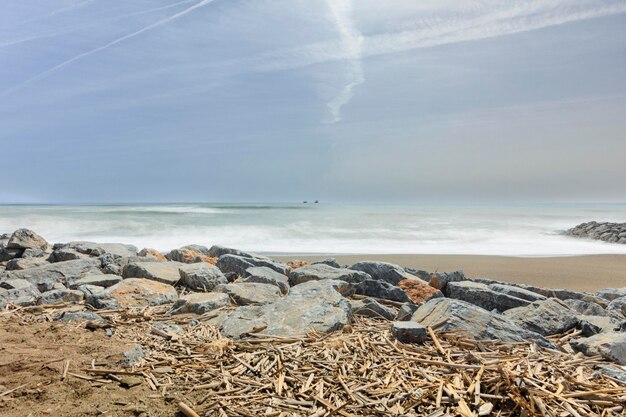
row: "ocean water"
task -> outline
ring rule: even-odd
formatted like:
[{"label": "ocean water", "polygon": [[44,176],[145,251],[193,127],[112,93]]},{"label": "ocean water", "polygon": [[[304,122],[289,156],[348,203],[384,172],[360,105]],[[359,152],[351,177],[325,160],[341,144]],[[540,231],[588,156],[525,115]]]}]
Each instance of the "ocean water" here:
[{"label": "ocean water", "polygon": [[139,247],[152,247],[163,251],[193,243],[209,246],[215,244],[264,253],[377,254],[419,253],[424,254],[475,254],[537,256],[594,254],[626,254],[626,246],[562,236],[560,232],[579,223],[592,220],[626,222],[626,205],[562,205],[480,206],[287,204],[148,204],[144,205],[0,205],[0,234],[24,227],[33,229],[51,242],[82,240],[131,243]]}]

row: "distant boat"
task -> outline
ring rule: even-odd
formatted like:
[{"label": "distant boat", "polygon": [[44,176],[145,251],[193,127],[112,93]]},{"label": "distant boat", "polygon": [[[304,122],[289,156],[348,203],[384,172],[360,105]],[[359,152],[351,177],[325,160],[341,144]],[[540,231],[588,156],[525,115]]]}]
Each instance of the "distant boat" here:
[{"label": "distant boat", "polygon": [[317,204],[320,202],[317,200],[315,200],[314,203]]},{"label": "distant boat", "polygon": [[307,204],[309,202],[305,200],[304,202],[303,200],[303,204]]}]

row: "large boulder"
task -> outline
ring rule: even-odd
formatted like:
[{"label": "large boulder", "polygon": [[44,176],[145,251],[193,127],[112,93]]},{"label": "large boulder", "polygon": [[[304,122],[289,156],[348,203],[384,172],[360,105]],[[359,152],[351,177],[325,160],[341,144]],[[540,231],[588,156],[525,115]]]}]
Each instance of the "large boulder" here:
[{"label": "large boulder", "polygon": [[261,259],[266,260],[270,260],[269,258],[252,253],[243,251],[237,249],[229,248],[217,245],[215,245],[210,248],[206,254],[211,257],[216,257],[218,258],[224,255],[234,255],[246,258],[253,258],[261,260]]},{"label": "large boulder", "polygon": [[261,283],[274,285],[279,288],[279,289],[282,294],[286,294],[289,290],[289,282],[288,277],[273,270],[267,267],[251,267],[246,270],[248,277],[240,278],[237,282]]},{"label": "large boulder", "polygon": [[6,248],[11,249],[39,249],[45,251],[48,247],[47,241],[36,233],[31,230],[27,229],[17,229],[11,236],[7,243]]},{"label": "large boulder", "polygon": [[355,284],[372,278],[368,274],[357,270],[342,268],[337,268],[323,264],[316,264],[314,265],[307,265],[291,271],[289,275],[289,283],[293,286],[314,280],[340,280]]},{"label": "large boulder", "polygon": [[6,305],[11,304],[19,306],[31,306],[36,304],[41,294],[33,285],[11,289],[0,289],[0,308],[4,308]]},{"label": "large boulder", "polygon": [[620,297],[622,298],[617,298],[611,301],[608,305],[606,309],[607,315],[617,320],[626,320],[626,297]]},{"label": "large boulder", "polygon": [[352,313],[353,315],[357,315],[369,317],[389,320],[393,320],[395,318],[396,314],[395,310],[389,307],[385,306],[381,304],[377,301],[370,298],[366,298],[361,300],[352,300],[350,301]]},{"label": "large boulder", "polygon": [[322,333],[327,333],[341,329],[351,321],[351,310],[349,301],[341,295],[349,293],[351,289],[349,284],[345,282],[332,280],[310,281],[292,288],[289,294],[273,303],[260,306],[249,306],[239,307],[221,321],[222,335],[233,338],[241,338],[250,333],[260,332],[265,334],[288,337],[302,337],[312,330]]},{"label": "large boulder", "polygon": [[450,282],[447,287],[448,297],[468,302],[474,304],[487,310],[495,310],[502,312],[512,308],[529,305],[530,301],[503,293],[498,292],[493,290],[487,285],[470,281],[462,281],[460,282]]},{"label": "large boulder", "polygon": [[218,258],[217,267],[224,273],[234,273],[241,277],[247,277],[247,268],[264,266],[284,275],[287,275],[289,269],[286,265],[275,262],[266,258],[258,258],[246,257],[230,254],[224,254]]},{"label": "large boulder", "polygon": [[424,343],[428,337],[428,333],[426,327],[418,323],[410,321],[397,321],[392,323],[391,332],[393,337],[397,340],[403,343]]},{"label": "large boulder", "polygon": [[236,283],[222,284],[215,287],[214,291],[227,294],[236,304],[241,306],[253,304],[267,304],[276,301],[281,295],[279,288],[277,286],[270,284],[247,282],[234,282]]},{"label": "large boulder", "polygon": [[399,302],[409,302],[410,300],[406,292],[401,288],[383,281],[371,279],[367,279],[354,285],[355,291],[356,294]]},{"label": "large boulder", "polygon": [[66,285],[71,282],[87,275],[101,274],[100,265],[100,260],[93,258],[88,258],[48,264],[23,270],[7,271],[0,275],[0,282],[9,279],[15,278],[24,279],[30,282],[43,292],[53,289],[56,283],[60,283]]},{"label": "large boulder", "polygon": [[38,300],[38,304],[49,305],[64,303],[78,303],[84,299],[84,293],[80,291],[76,290],[60,289],[56,289],[58,290],[53,290],[43,293]]},{"label": "large boulder", "polygon": [[369,275],[372,279],[389,283],[389,284],[397,286],[399,282],[408,279],[416,279],[416,277],[407,273],[404,269],[397,265],[385,262],[366,261],[356,263],[349,267],[349,269],[363,272]]},{"label": "large boulder", "polygon": [[228,295],[221,293],[216,293],[210,292],[208,293],[193,293],[182,296],[176,301],[172,308],[171,313],[176,314],[190,313],[199,314],[204,314],[210,311],[231,305]]},{"label": "large boulder", "polygon": [[581,300],[572,299],[561,301],[566,305],[572,310],[579,314],[589,316],[606,316],[607,314],[606,310],[601,306],[594,302],[589,302]]},{"label": "large boulder", "polygon": [[36,267],[45,265],[49,264],[47,260],[43,258],[39,258],[33,257],[35,258],[18,258],[12,259],[6,263],[6,271],[17,270],[22,270]]},{"label": "large boulder", "polygon": [[144,278],[171,285],[175,285],[181,279],[179,270],[186,265],[182,263],[169,261],[167,262],[132,262],[123,267],[122,274],[123,278]]},{"label": "large boulder", "polygon": [[200,252],[194,250],[188,247],[184,248],[175,249],[171,251],[164,256],[171,261],[175,261],[183,263],[195,263],[204,262],[214,264],[217,258],[211,258]]},{"label": "large boulder", "polygon": [[536,301],[524,307],[513,308],[504,312],[504,315],[520,326],[528,330],[533,331],[546,336],[565,332],[573,328],[578,324],[579,320],[574,312],[557,299],[549,299],[541,301]]},{"label": "large boulder", "polygon": [[432,287],[440,290],[443,294],[447,296],[448,284],[452,282],[457,282],[466,281],[467,279],[462,269],[457,271],[449,272],[439,272],[431,273],[427,278],[423,276],[423,271],[418,271],[420,277],[429,283]]},{"label": "large boulder", "polygon": [[490,284],[489,288],[499,293],[526,300],[530,302],[545,300],[548,298],[542,295],[525,289],[510,285],[498,284]]},{"label": "large boulder", "polygon": [[437,298],[429,301],[420,306],[413,315],[411,320],[426,326],[436,326],[439,331],[462,331],[468,336],[480,340],[499,340],[505,342],[534,342],[541,346],[555,348],[555,346],[540,334],[524,329],[505,316],[488,311],[482,308],[464,301],[445,298]]},{"label": "large boulder", "polygon": [[621,365],[626,365],[626,332],[610,332],[606,333],[602,333],[586,338],[580,338],[570,341],[570,344],[575,351],[581,352],[588,356],[601,355],[605,358]]},{"label": "large boulder", "polygon": [[98,309],[116,309],[121,308],[153,306],[172,303],[178,299],[176,290],[173,286],[163,283],[148,279],[140,278],[128,278],[113,286],[98,292],[86,296],[86,303]]},{"label": "large boulder", "polygon": [[327,258],[320,260],[310,263],[313,265],[323,264],[326,265],[336,268],[341,268],[341,266],[335,258]]},{"label": "large boulder", "polygon": [[137,246],[120,243],[101,243],[86,241],[71,241],[71,242],[53,245],[55,251],[62,249],[67,250],[72,250],[81,254],[96,257],[106,254],[110,254],[119,257],[127,257],[136,256],[138,251]]},{"label": "large boulder", "polygon": [[0,246],[0,262],[5,262],[15,258],[18,258],[23,254],[24,250],[22,249],[11,248],[7,248],[3,246]]},{"label": "large boulder", "polygon": [[206,292],[213,291],[215,287],[221,284],[226,284],[227,280],[223,273],[217,267],[204,262],[189,265],[179,269],[180,279],[179,283],[185,287],[195,291],[204,291]]},{"label": "large boulder", "polygon": [[143,257],[149,257],[154,259],[158,261],[165,261],[168,259],[161,252],[155,249],[151,248],[144,248],[138,252],[138,256]]},{"label": "large boulder", "polygon": [[87,275],[83,277],[73,280],[67,282],[67,287],[71,289],[77,289],[82,286],[85,285],[99,286],[100,287],[107,288],[119,283],[123,280],[120,276],[111,274],[97,274],[95,275]]},{"label": "large boulder", "polygon": [[618,298],[626,297],[626,287],[619,288],[606,288],[602,289],[596,293],[597,296],[608,301],[611,301]]}]

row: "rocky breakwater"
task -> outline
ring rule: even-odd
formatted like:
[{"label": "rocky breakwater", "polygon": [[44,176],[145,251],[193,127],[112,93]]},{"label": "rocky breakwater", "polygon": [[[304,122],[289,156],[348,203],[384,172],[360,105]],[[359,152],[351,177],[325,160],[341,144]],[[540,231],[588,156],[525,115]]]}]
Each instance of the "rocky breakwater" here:
[{"label": "rocky breakwater", "polygon": [[[531,343],[538,347],[602,357],[620,365],[626,365],[626,288],[608,289],[592,293],[509,284],[492,280],[467,277],[462,271],[436,273],[407,269],[390,263],[366,261],[342,267],[333,260],[310,264],[294,262],[287,265],[264,256],[219,246],[207,247],[191,245],[163,254],[148,248],[139,251],[135,246],[118,243],[73,242],[50,245],[40,236],[29,230],[22,229],[0,237],[0,251],[4,257],[0,264],[0,308],[7,310],[35,308],[42,305],[73,306],[72,314],[79,319],[102,320],[97,310],[122,311],[160,307],[169,318],[184,315],[215,326],[224,336],[234,340],[258,337],[302,338],[312,333],[321,334],[349,330],[356,317],[362,316],[388,323],[389,335],[403,343],[423,343],[437,332],[454,332],[476,340],[494,340],[504,343]],[[72,316],[59,314],[58,318],[65,320]],[[609,368],[611,372],[623,372],[620,368]]]},{"label": "rocky breakwater", "polygon": [[599,222],[593,221],[580,224],[564,232],[564,234],[569,236],[599,240],[610,243],[617,243],[626,244],[626,223],[621,223]]}]

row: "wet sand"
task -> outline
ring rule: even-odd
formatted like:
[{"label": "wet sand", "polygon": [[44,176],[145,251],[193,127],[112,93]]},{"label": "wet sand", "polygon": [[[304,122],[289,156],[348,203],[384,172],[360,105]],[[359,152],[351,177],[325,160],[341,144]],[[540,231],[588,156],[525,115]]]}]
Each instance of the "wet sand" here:
[{"label": "wet sand", "polygon": [[[350,264],[364,260],[375,260],[395,263],[403,266],[430,271],[450,271],[462,269],[467,276],[489,278],[509,282],[556,288],[565,288],[582,291],[592,291],[607,287],[626,287],[626,255],[593,255],[562,257],[544,257],[540,258],[476,255],[415,255],[400,254],[396,255],[333,255],[342,264]],[[282,260],[299,259],[313,262],[330,256],[277,256],[273,258]]]}]

